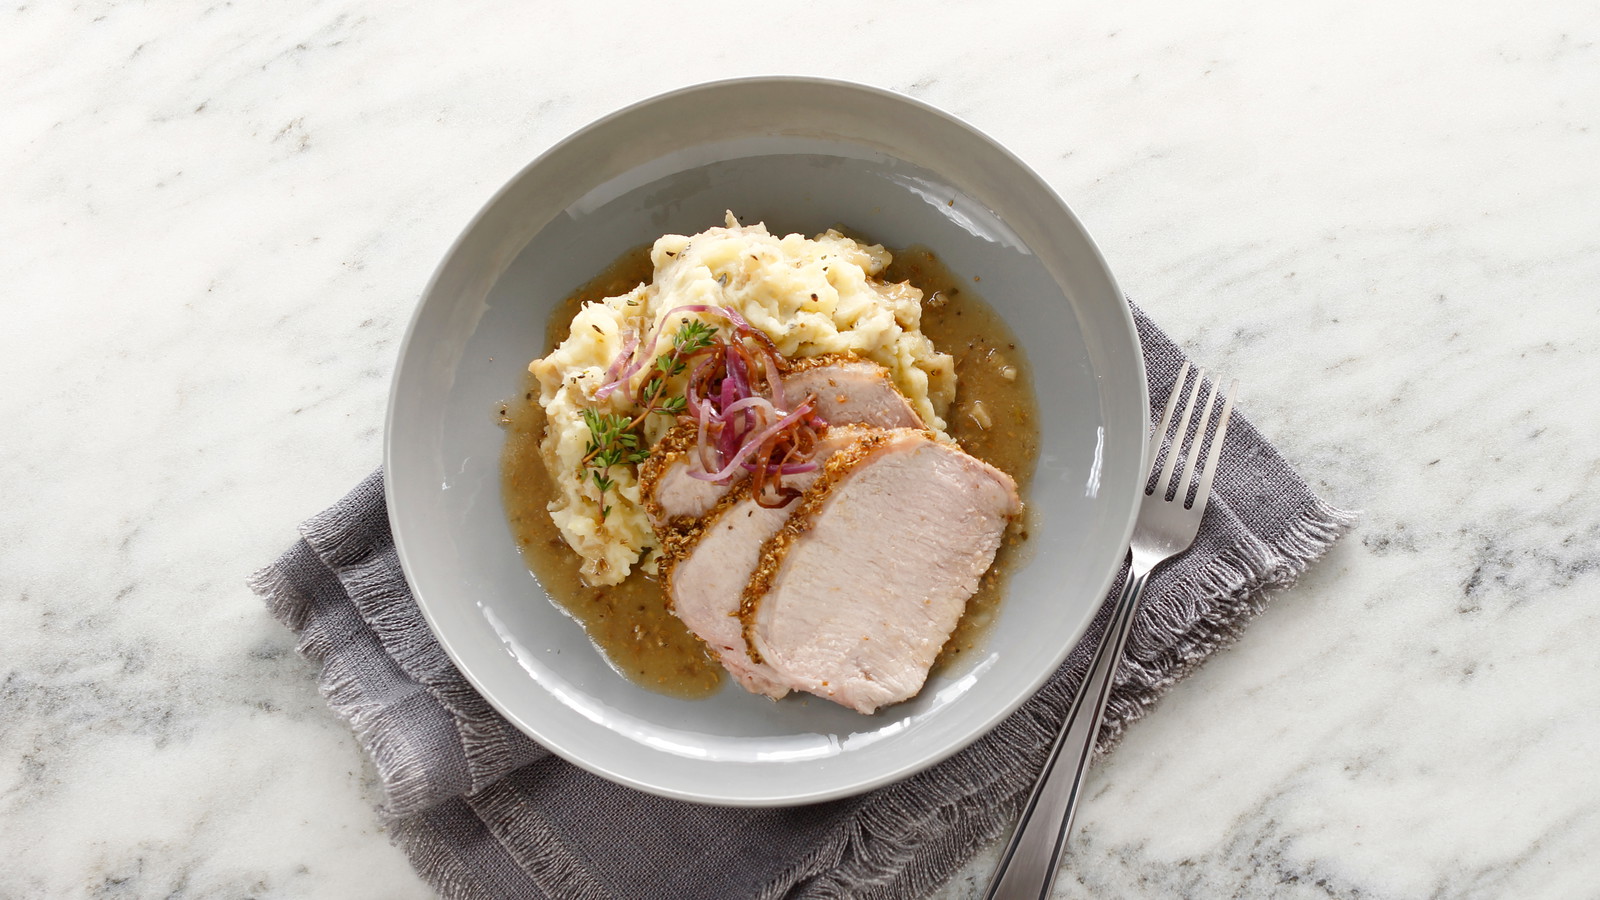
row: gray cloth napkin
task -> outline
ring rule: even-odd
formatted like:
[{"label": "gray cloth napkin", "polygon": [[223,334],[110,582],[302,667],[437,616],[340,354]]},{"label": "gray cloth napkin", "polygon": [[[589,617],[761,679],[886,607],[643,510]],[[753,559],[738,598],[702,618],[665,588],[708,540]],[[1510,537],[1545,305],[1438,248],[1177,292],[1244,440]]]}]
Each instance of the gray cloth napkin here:
[{"label": "gray cloth napkin", "polygon": [[[920,898],[952,875],[975,851],[1013,824],[1106,621],[1110,604],[1101,610],[1082,644],[1039,693],[982,740],[928,771],[861,796],[811,806],[771,809],[718,808],[667,800],[613,784],[549,754],[494,712],[452,665],[424,622],[403,578],[386,517],[381,474],[376,472],[336,505],[302,525],[298,544],[251,580],[276,617],[300,636],[299,652],[321,665],[320,685],[330,705],[355,731],[383,782],[390,833],[439,893],[452,898],[891,898]],[[1170,686],[1237,635],[1275,589],[1287,587],[1349,527],[1351,516],[1321,501],[1248,421],[1234,416],[1206,519],[1192,551],[1159,572],[1148,585],[1099,740],[1103,752]],[[1154,406],[1159,410],[1184,359],[1182,352],[1136,308]]]}]

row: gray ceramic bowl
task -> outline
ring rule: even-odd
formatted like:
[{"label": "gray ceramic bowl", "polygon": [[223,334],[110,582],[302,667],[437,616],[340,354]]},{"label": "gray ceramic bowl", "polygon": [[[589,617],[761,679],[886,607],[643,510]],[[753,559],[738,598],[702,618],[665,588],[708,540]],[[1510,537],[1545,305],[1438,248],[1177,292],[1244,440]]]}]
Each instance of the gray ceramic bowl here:
[{"label": "gray ceramic bowl", "polygon": [[[985,733],[1043,684],[1084,631],[1123,557],[1132,525],[1147,429],[1144,371],[1131,315],[1101,255],[1077,219],[1043,181],[997,143],[946,113],[896,94],[853,84],[802,78],[757,78],[706,84],[650,99],[602,119],[565,140],[523,170],[489,202],[443,259],[412,320],[394,375],[386,434],[387,503],[402,562],[417,601],[452,659],[493,706],[540,743],[579,766],[640,790],[731,806],[795,804],[845,796],[904,777],[948,756]],[[1018,569],[986,642],[963,666],[934,678],[914,700],[866,717],[815,698],[770,702],[729,685],[708,700],[678,700],[640,689],[610,670],[575,623],[552,605],[515,550],[500,498],[498,402],[516,394],[527,362],[540,351],[551,306],[626,250],[670,232],[693,233],[720,222],[727,208],[778,233],[814,233],[840,222],[893,246],[927,245],[957,273],[982,276],[982,295],[1010,322],[1031,361],[1044,424],[1040,463],[1028,500],[1035,512],[1031,557]]]}]

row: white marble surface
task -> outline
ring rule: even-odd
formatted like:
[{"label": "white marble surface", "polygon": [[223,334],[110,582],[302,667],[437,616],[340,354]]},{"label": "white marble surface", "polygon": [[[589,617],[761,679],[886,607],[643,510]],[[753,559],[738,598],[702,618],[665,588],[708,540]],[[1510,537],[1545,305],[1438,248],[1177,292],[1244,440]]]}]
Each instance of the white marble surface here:
[{"label": "white marble surface", "polygon": [[[1600,897],[1600,686],[1594,654],[1600,631],[1600,397],[1600,12],[1593,3],[1072,3],[997,8],[957,2],[661,5],[330,2],[149,4],[16,0],[0,13],[0,767],[0,897],[417,897],[428,893],[379,828],[368,771],[349,732],[327,712],[289,637],[244,587],[245,576],[284,547],[295,525],[376,466],[387,380],[411,305],[449,241],[500,182],[555,140],[611,108],[691,81],[768,72],[826,73],[899,89],[951,109],[1009,144],[1057,187],[1095,232],[1125,287],[1201,360],[1241,377],[1252,417],[1332,500],[1365,511],[1361,527],[1227,651],[1174,691],[1097,772],[1057,897]],[[943,896],[973,897],[992,847]]]}]

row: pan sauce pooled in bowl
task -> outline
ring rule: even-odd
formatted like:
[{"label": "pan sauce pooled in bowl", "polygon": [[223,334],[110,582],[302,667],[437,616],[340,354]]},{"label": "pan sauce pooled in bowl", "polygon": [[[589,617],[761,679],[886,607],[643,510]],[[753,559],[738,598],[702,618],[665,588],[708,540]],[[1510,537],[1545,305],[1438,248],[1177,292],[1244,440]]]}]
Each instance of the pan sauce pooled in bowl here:
[{"label": "pan sauce pooled in bowl", "polygon": [[[683,695],[704,694],[723,667],[748,690],[773,696],[802,689],[867,713],[918,693],[932,664],[970,648],[1001,591],[996,551],[1027,536],[1015,523],[1021,509],[1012,475],[1025,482],[1037,453],[1037,427],[1025,368],[1002,322],[924,251],[910,251],[888,271],[889,253],[831,231],[814,240],[739,227],[730,215],[727,227],[657,241],[645,268],[552,319],[552,333],[569,332],[557,349],[531,366],[542,408],[512,419],[506,462],[508,507],[529,562],[556,601],[579,619],[613,665],[638,682]],[[538,469],[540,491],[517,497],[517,456]],[[552,523],[569,546],[599,548],[578,561],[549,543]],[[650,549],[635,577],[616,571]],[[923,325],[956,359],[934,348]],[[953,408],[958,369],[965,387]]]}]

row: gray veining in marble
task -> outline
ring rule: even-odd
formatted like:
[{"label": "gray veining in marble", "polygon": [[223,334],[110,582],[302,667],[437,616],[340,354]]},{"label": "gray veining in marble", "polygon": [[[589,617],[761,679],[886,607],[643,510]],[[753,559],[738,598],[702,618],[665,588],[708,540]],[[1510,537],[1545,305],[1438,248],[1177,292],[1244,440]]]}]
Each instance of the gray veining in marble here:
[{"label": "gray veining in marble", "polygon": [[[411,305],[444,248],[497,184],[562,135],[620,104],[696,80],[779,71],[836,75],[906,91],[967,117],[1032,163],[1086,219],[1128,291],[1201,361],[1241,378],[1252,418],[1330,499],[1364,511],[1363,525],[1229,650],[1172,693],[1096,772],[1056,897],[1568,897],[1600,895],[1600,688],[1594,650],[1600,625],[1600,199],[1600,18],[1592,3],[1214,4],[867,4],[531,7],[515,3],[55,4],[23,0],[0,11],[0,842],[0,897],[419,897],[429,893],[382,834],[368,772],[353,740],[317,697],[312,673],[242,580],[285,545],[293,527],[376,466],[388,373]],[[994,855],[987,847],[941,900],[975,897]]]}]

